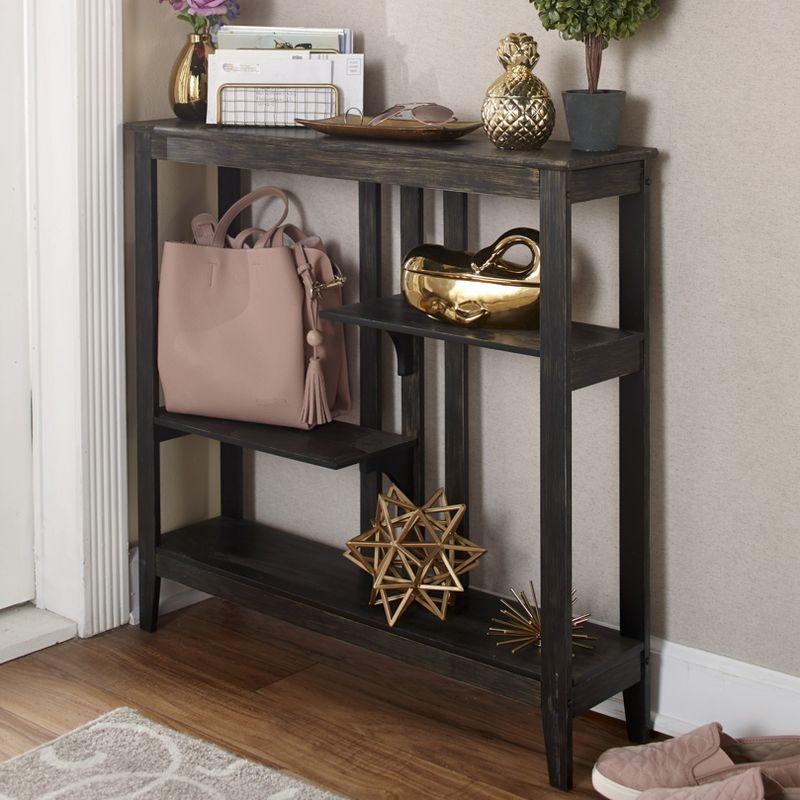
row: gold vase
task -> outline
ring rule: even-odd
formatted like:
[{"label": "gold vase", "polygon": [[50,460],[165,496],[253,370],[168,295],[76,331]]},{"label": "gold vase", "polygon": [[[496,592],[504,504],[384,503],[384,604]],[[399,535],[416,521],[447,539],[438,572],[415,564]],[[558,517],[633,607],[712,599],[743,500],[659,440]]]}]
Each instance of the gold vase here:
[{"label": "gold vase", "polygon": [[175,115],[181,119],[195,121],[205,121],[207,108],[208,70],[208,56],[215,51],[208,34],[189,34],[187,42],[174,64],[170,80],[170,101]]},{"label": "gold vase", "polygon": [[511,150],[531,150],[540,148],[550,137],[555,123],[555,108],[548,89],[540,79],[532,73],[539,59],[537,42],[530,36],[523,33],[509,35],[501,40],[497,55],[506,72],[490,86],[482,110],[482,118],[487,135],[497,148]]}]

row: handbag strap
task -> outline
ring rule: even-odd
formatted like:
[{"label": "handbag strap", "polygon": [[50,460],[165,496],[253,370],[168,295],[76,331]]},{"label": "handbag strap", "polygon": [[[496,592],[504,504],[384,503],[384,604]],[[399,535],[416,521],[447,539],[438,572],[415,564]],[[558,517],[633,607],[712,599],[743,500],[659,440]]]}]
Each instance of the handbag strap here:
[{"label": "handbag strap", "polygon": [[212,245],[217,224],[217,219],[210,213],[204,212],[194,217],[192,221],[192,229],[195,243],[204,246],[210,246]]},{"label": "handbag strap", "polygon": [[225,246],[227,232],[231,224],[240,213],[259,199],[266,197],[275,197],[283,201],[284,209],[276,225],[281,225],[288,215],[289,205],[288,199],[285,193],[276,187],[263,187],[247,194],[231,206],[219,221],[214,236],[211,246],[221,248]]},{"label": "handbag strap", "polygon": [[244,249],[248,247],[247,240],[251,237],[255,238],[252,244],[252,249],[264,248],[273,235],[274,228],[267,231],[263,229],[255,227],[251,227],[243,230],[235,237],[228,237],[228,243],[231,249]]},{"label": "handbag strap", "polygon": [[266,246],[273,247],[279,247],[284,246],[284,237],[288,237],[292,244],[299,244],[317,249],[322,249],[322,242],[319,236],[306,234],[296,226],[292,224],[287,224],[275,228],[271,233],[269,241]]}]

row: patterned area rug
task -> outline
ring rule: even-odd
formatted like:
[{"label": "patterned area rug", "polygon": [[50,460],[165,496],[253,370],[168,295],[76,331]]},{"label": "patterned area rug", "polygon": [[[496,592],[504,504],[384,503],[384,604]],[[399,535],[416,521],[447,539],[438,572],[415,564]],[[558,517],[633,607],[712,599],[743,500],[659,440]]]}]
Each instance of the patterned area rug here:
[{"label": "patterned area rug", "polygon": [[0,765],[0,800],[163,800],[343,800],[338,796],[261,765],[241,759],[204,741],[195,739],[154,723],[130,709],[120,708],[54,741]]}]

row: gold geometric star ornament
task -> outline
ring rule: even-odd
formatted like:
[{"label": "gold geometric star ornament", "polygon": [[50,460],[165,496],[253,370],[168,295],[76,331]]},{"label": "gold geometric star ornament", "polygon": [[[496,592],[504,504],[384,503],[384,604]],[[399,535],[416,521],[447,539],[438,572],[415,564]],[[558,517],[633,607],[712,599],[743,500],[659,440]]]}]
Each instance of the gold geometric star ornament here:
[{"label": "gold geometric star ornament", "polygon": [[[492,620],[496,627],[489,627],[488,635],[501,638],[497,643],[498,646],[511,646],[514,654],[530,646],[541,647],[542,629],[540,607],[532,581],[530,585],[531,599],[523,592],[510,589],[517,603],[511,603],[504,599],[500,600],[502,607],[500,611],[502,618]],[[572,617],[572,642],[574,646],[590,650],[594,647],[587,642],[597,640],[595,636],[585,633],[583,626],[592,616],[587,613]],[[573,589],[572,603],[573,607],[578,596]]]},{"label": "gold geometric star ornament", "polygon": [[374,583],[369,603],[383,606],[389,626],[393,627],[410,606],[417,603],[443,621],[455,594],[465,591],[460,576],[474,569],[486,551],[456,532],[467,509],[463,504],[449,505],[443,489],[439,489],[421,506],[417,506],[397,487],[392,485],[386,493],[379,496],[373,527],[349,541],[344,556],[372,576]]}]

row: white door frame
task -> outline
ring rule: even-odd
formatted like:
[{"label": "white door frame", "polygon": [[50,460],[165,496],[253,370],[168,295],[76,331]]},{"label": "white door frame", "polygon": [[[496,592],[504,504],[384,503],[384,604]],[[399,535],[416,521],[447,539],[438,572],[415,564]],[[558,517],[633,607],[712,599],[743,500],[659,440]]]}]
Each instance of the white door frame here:
[{"label": "white door frame", "polygon": [[[27,220],[25,160],[19,154],[25,152],[25,87],[23,81],[9,77],[21,69],[25,57],[24,20],[21,14],[6,19],[6,42],[0,53],[0,72],[8,76],[4,90],[7,121],[2,134],[0,206],[0,228],[3,232],[4,246],[2,262],[3,283],[0,292],[0,432],[2,439],[0,466],[0,616],[5,608],[30,601],[34,594],[32,468],[30,405],[31,401],[27,289],[28,280],[26,231]],[[0,653],[7,637],[4,624],[0,621]]]},{"label": "white door frame", "polygon": [[33,444],[36,605],[75,621],[82,637],[125,624],[129,614],[125,393],[122,118],[122,0],[24,0],[26,55],[25,59],[30,290],[31,362],[33,405]]}]

